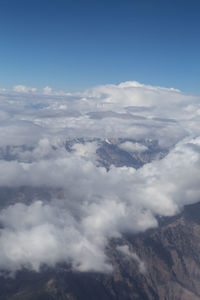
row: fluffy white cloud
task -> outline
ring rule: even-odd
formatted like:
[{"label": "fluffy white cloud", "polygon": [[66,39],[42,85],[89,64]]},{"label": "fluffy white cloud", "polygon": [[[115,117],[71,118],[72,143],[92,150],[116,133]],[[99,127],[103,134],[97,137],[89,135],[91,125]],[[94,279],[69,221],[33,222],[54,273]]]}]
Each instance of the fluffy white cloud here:
[{"label": "fluffy white cloud", "polygon": [[74,269],[81,271],[89,270],[106,271],[111,271],[112,267],[106,263],[106,258],[103,251],[104,241],[93,241],[92,237],[88,236],[74,217],[67,210],[63,210],[55,205],[44,204],[40,201],[35,201],[32,205],[28,206],[18,203],[0,212],[0,222],[5,228],[1,230],[0,245],[1,249],[0,260],[0,268],[14,272],[23,267],[30,268],[38,272],[41,265],[46,264],[50,266],[54,266],[59,262],[71,262]]},{"label": "fluffy white cloud", "polygon": [[47,94],[47,95],[52,93],[52,88],[48,86],[47,86],[43,88],[43,93],[46,94]]},{"label": "fluffy white cloud", "polygon": [[[48,89],[48,95],[28,93],[32,90],[18,89],[18,93],[1,94],[0,137],[0,151],[10,151],[11,159],[4,155],[0,161],[0,187],[14,187],[27,186],[60,189],[64,191],[62,199],[54,198],[48,201],[44,198],[36,199],[31,203],[16,203],[5,207],[0,213],[0,269],[7,269],[14,272],[25,266],[38,271],[43,263],[53,266],[57,263],[63,261],[71,264],[74,269],[81,271],[93,270],[107,272],[113,270],[104,252],[108,240],[112,237],[120,237],[125,232],[138,232],[157,226],[156,216],[171,216],[179,212],[185,205],[199,200],[200,162],[200,127],[199,121],[200,107],[198,97],[183,94],[179,90],[148,86],[133,81],[119,84],[97,87],[80,94],[51,94]],[[130,167],[117,168],[112,166],[109,171],[102,167],[97,167],[96,160],[97,141],[73,144],[70,152],[65,151],[65,139],[79,136],[87,137],[130,138],[141,141],[134,142],[126,141],[121,143],[121,148],[130,152],[141,152],[147,150],[141,142],[148,138],[156,139],[170,151],[162,160],[152,162],[137,170]],[[118,249],[136,261],[141,271],[144,267],[138,257],[126,248]]]},{"label": "fluffy white cloud", "polygon": [[122,143],[118,146],[122,149],[130,152],[142,152],[148,149],[146,146],[136,142],[137,143],[135,143],[128,141],[123,143]]},{"label": "fluffy white cloud", "polygon": [[97,167],[83,155],[79,157],[77,153],[68,153],[59,149],[52,156],[48,141],[44,140],[39,143],[38,148],[33,151],[33,163],[28,163],[13,161],[0,161],[0,181],[2,186],[44,186],[53,188],[64,188],[66,196],[64,199],[47,201],[43,199],[28,205],[17,203],[2,210],[0,214],[0,221],[2,225],[0,240],[0,267],[14,271],[25,265],[37,270],[42,263],[53,265],[60,261],[72,262],[73,268],[83,271],[89,270],[108,271],[112,269],[104,253],[104,249],[109,238],[114,237],[119,237],[125,232],[139,232],[157,226],[156,216],[171,216],[179,212],[185,204],[193,203],[199,200],[200,162],[200,137],[192,140],[185,140],[181,142],[164,158],[160,161],[156,161],[145,165],[139,170],[125,167],[121,168],[112,167],[108,173],[104,168]]},{"label": "fluffy white cloud", "polygon": [[[173,145],[180,140],[188,135],[199,135],[199,98],[191,95],[186,95],[177,90],[158,87],[147,86],[136,82],[127,82],[116,85],[109,85],[97,87],[78,94],[56,93],[52,93],[49,87],[44,88],[48,95],[42,93],[33,93],[34,89],[22,86],[15,87],[16,93],[3,93],[0,95],[1,101],[0,106],[1,112],[7,116],[4,128],[13,124],[13,129],[20,134],[22,121],[26,127],[27,135],[23,137],[29,141],[32,134],[32,127],[36,125],[39,129],[40,138],[47,136],[88,136],[111,137],[126,137],[139,139],[150,138],[159,140],[160,144],[167,146]],[[9,131],[9,140],[13,140],[13,144],[17,142],[16,135]],[[5,144],[4,135],[0,139],[0,145]]]},{"label": "fluffy white cloud", "polygon": [[19,93],[23,93],[36,92],[37,90],[38,89],[34,88],[22,85],[17,85],[13,87],[13,91]]}]

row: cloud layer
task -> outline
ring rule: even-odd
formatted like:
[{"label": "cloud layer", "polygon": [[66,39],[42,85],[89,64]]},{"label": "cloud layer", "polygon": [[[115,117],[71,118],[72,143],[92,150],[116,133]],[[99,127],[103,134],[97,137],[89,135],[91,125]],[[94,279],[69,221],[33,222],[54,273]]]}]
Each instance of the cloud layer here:
[{"label": "cloud layer", "polygon": [[[49,86],[41,94],[30,88],[16,88],[11,92],[2,91],[0,97],[0,123],[1,127],[0,140],[1,157],[0,164],[0,186],[10,188],[24,186],[60,189],[64,190],[63,197],[43,198],[36,199],[31,203],[20,203],[8,204],[0,212],[0,269],[15,272],[24,266],[37,271],[43,263],[52,266],[60,262],[69,263],[74,270],[85,271],[111,272],[113,267],[105,253],[105,248],[109,239],[113,237],[120,237],[126,232],[136,233],[157,226],[156,216],[170,216],[180,212],[184,205],[199,201],[200,162],[199,103],[198,97],[184,94],[177,90],[142,85],[136,82],[128,82],[117,85],[110,85],[97,87],[78,94],[54,93]],[[113,166],[108,170],[98,166],[96,154],[97,144],[95,140],[82,144],[75,142],[71,152],[66,151],[65,140],[74,137],[131,138],[137,140],[135,143],[128,141],[121,144],[121,149],[139,153],[146,150],[141,141],[147,139],[157,139],[160,145],[169,149],[169,153],[161,160],[152,162],[137,170],[130,167],[117,168]],[[139,257],[135,254],[131,254],[141,267]],[[126,252],[128,248],[119,248]]]}]

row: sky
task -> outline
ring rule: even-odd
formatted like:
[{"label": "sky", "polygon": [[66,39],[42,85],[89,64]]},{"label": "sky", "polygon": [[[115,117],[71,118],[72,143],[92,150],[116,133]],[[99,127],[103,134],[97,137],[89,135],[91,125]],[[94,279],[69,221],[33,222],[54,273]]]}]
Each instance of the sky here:
[{"label": "sky", "polygon": [[199,40],[200,22],[199,14],[200,4],[197,0],[186,1],[128,0],[93,1],[89,0],[82,1],[78,0],[0,0],[0,88],[10,88],[15,85],[25,85],[38,88],[50,86],[57,90],[75,91],[103,84],[116,84],[126,81],[138,81],[142,83],[160,86],[177,88],[188,93],[199,94],[200,59],[199,61],[200,44]]}]

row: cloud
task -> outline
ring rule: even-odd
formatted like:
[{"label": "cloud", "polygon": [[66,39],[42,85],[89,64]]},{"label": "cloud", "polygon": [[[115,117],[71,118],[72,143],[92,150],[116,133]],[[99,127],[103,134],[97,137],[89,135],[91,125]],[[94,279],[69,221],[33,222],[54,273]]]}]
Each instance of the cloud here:
[{"label": "cloud", "polygon": [[47,95],[52,93],[52,88],[48,86],[47,86],[43,88],[43,93],[46,94],[47,94]]},{"label": "cloud", "polygon": [[[57,154],[52,155],[48,140],[41,141],[38,146],[41,151],[35,149],[32,158],[36,160],[31,163],[12,161],[1,161],[0,166],[0,179],[2,186],[19,186],[23,185],[41,187],[61,188],[65,190],[65,199],[52,199],[49,203],[46,199],[38,200],[29,205],[16,203],[2,210],[0,216],[1,227],[0,246],[1,250],[0,261],[0,267],[15,271],[24,266],[30,267],[35,270],[39,270],[39,266],[43,263],[53,266],[58,262],[71,262],[74,269],[82,271],[93,270],[106,272],[113,269],[104,253],[104,249],[109,238],[122,236],[124,232],[136,233],[157,226],[156,216],[171,216],[179,212],[185,204],[193,203],[199,200],[200,160],[200,138],[181,142],[164,158],[160,161],[155,161],[137,170],[125,167],[119,168],[112,167],[109,172],[95,165],[81,154],[80,157],[76,152],[70,154],[59,149]],[[45,255],[50,251],[51,255]]]},{"label": "cloud", "polygon": [[50,266],[54,266],[59,262],[71,262],[74,269],[81,271],[93,270],[102,271],[111,271],[112,267],[106,264],[106,259],[102,247],[103,241],[94,243],[90,237],[84,234],[83,230],[78,222],[65,210],[59,209],[53,205],[44,204],[40,201],[36,201],[29,206],[18,203],[0,212],[0,221],[4,228],[1,232],[0,245],[1,245],[0,264],[1,269],[9,270],[13,273],[23,267],[30,268],[38,272],[41,265],[46,264]]},{"label": "cloud", "polygon": [[124,150],[131,152],[142,152],[148,149],[146,146],[136,142],[137,143],[135,143],[128,141],[127,142],[121,143],[119,147]]},{"label": "cloud", "polygon": [[[24,90],[1,94],[0,137],[0,187],[14,188],[23,186],[54,190],[50,197],[45,197],[45,193],[38,195],[31,203],[23,199],[15,203],[8,202],[0,212],[0,269],[15,272],[24,266],[38,271],[43,263],[54,267],[59,262],[69,263],[74,270],[108,272],[113,269],[105,252],[105,248],[110,238],[123,236],[125,232],[136,233],[157,226],[157,216],[171,216],[181,211],[185,205],[199,201],[200,161],[200,127],[199,121],[200,107],[198,97],[184,94],[177,90],[148,86],[134,82],[127,82],[116,85],[109,85],[97,87],[78,94],[55,93],[46,95],[42,93],[25,93]],[[154,139],[169,152],[162,160],[154,160],[137,170],[131,167],[110,167],[109,171],[99,166],[97,153],[98,139],[92,140],[93,137],[110,138],[114,146],[117,139],[122,138],[120,146],[125,152],[141,154],[147,150],[147,141]],[[135,260],[142,271],[142,263],[137,256],[124,247],[118,249]],[[74,139],[69,152],[66,149],[66,140]],[[77,137],[85,137],[83,144]],[[56,191],[62,190],[62,196]]]},{"label": "cloud", "polygon": [[[96,87],[79,94],[77,93],[72,94],[61,92],[50,92],[51,87],[46,87],[44,91],[34,93],[32,88],[21,86],[17,89],[17,93],[8,92],[0,95],[2,100],[0,104],[1,112],[6,114],[8,123],[15,124],[15,128],[20,127],[21,122],[28,122],[32,126],[40,126],[40,138],[49,135],[75,137],[79,136],[112,137],[126,137],[138,139],[145,139],[146,137],[159,140],[160,145],[167,146],[173,145],[180,140],[189,135],[198,135],[199,129],[199,98],[192,95],[186,95],[174,89],[170,89],[148,86],[134,82],[128,82],[117,85],[108,85]],[[27,135],[27,140],[31,135],[31,127],[26,123]],[[0,138],[0,145],[5,144],[3,139]],[[16,139],[13,137],[13,144]]]},{"label": "cloud", "polygon": [[37,90],[36,88],[32,88],[27,86],[21,85],[17,85],[13,87],[13,91],[19,93],[30,93],[30,92],[32,93],[37,91]]}]

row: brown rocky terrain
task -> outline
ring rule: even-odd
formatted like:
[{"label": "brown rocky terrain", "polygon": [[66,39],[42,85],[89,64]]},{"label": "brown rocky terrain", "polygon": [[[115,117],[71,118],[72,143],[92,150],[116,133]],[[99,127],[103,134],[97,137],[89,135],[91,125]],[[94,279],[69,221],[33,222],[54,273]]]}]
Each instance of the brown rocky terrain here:
[{"label": "brown rocky terrain", "polygon": [[[127,235],[120,239],[112,239],[106,250],[114,268],[113,274],[82,273],[76,272],[72,272],[68,266],[64,265],[57,266],[55,269],[43,268],[40,273],[23,270],[17,273],[15,278],[7,278],[1,275],[0,282],[0,299],[11,300],[78,300],[127,299],[141,299],[186,300],[190,299],[193,300],[200,299],[200,204],[195,204],[186,207],[182,213],[176,217],[160,219],[160,224],[158,228],[138,235]],[[128,245],[129,249],[131,253],[136,253],[140,259],[145,265],[145,270],[139,269],[139,262],[131,256],[125,255],[117,249],[117,245]]]}]

